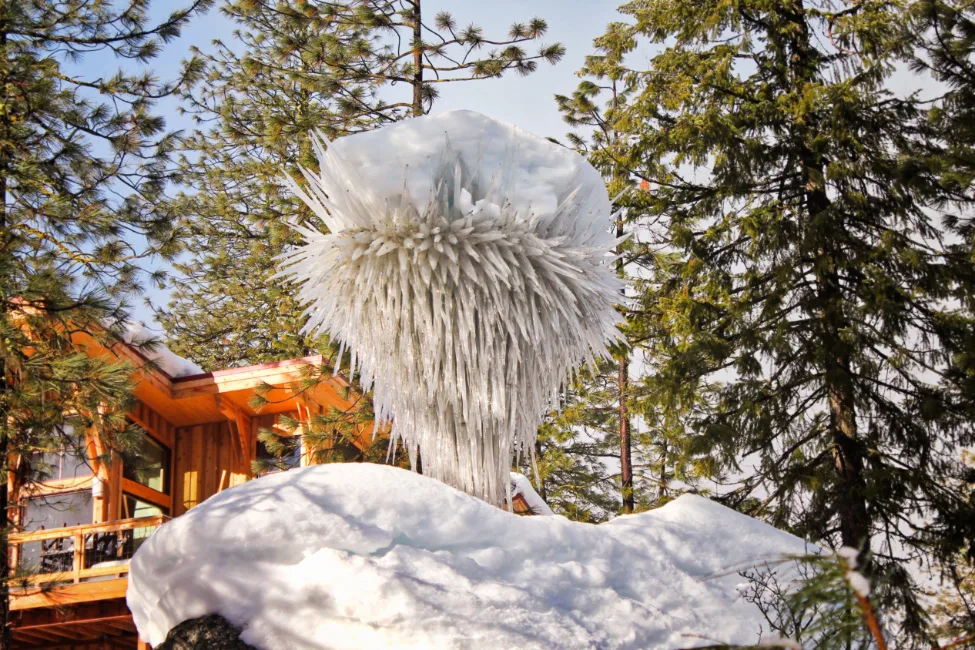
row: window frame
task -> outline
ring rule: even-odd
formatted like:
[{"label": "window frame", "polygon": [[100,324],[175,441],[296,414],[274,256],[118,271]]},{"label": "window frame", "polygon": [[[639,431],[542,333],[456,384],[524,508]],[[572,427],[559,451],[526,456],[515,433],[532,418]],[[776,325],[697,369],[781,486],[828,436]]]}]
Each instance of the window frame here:
[{"label": "window frame", "polygon": [[167,492],[160,491],[128,478],[124,477],[125,465],[125,460],[120,458],[121,465],[119,469],[120,485],[118,492],[118,518],[123,520],[123,500],[129,496],[158,507],[170,514],[173,508],[173,498],[172,494],[174,486],[173,470],[175,462],[173,450],[164,440],[149,428],[127,416],[129,422],[143,430],[150,439],[164,451],[166,461],[164,469],[164,481]]}]

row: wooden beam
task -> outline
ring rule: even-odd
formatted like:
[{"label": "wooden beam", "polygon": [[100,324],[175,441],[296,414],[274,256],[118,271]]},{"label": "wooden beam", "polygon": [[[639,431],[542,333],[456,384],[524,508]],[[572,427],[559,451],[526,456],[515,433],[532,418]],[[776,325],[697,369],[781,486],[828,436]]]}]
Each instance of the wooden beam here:
[{"label": "wooden beam", "polygon": [[144,501],[165,507],[170,512],[172,512],[172,496],[158,491],[131,480],[123,477],[121,480],[121,489],[122,493],[129,493]]},{"label": "wooden beam", "polygon": [[125,597],[127,586],[127,578],[124,577],[105,581],[63,585],[47,589],[38,589],[19,593],[12,591],[10,595],[11,605],[10,609],[14,611],[39,607],[60,607],[73,604]]},{"label": "wooden beam", "polygon": [[223,399],[217,393],[213,398],[218,409],[231,424],[231,432],[236,438],[234,457],[238,456],[242,466],[248,467],[251,459],[251,443],[255,434],[253,422],[253,418],[230,400]]}]

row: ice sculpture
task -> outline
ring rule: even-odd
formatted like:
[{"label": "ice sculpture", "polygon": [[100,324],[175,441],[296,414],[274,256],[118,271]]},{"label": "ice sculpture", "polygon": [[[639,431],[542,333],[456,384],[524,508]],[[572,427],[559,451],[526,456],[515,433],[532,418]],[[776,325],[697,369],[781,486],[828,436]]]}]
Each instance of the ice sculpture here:
[{"label": "ice sculpture", "polygon": [[419,451],[424,473],[497,505],[507,497],[509,472],[515,452],[533,454],[537,428],[546,412],[556,405],[559,386],[577,366],[607,352],[604,343],[616,337],[621,284],[614,271],[612,217],[603,179],[582,157],[560,146],[474,112],[457,111],[411,120],[328,143],[315,141],[321,172],[304,171],[307,190],[288,178],[289,186],[316,214],[324,227],[297,226],[306,243],[282,257],[282,275],[300,282],[299,298],[307,305],[308,331],[327,331],[352,352],[352,369],[366,388],[373,387],[378,422],[392,421],[392,440],[402,440],[414,465]]}]

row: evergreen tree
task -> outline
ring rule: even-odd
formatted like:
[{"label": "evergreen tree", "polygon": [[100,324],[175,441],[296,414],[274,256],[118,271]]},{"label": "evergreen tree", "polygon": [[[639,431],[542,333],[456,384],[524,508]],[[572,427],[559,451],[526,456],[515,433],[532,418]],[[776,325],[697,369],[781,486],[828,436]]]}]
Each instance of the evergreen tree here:
[{"label": "evergreen tree", "polygon": [[970,402],[961,383],[972,340],[971,314],[960,308],[970,274],[927,208],[958,208],[959,196],[947,190],[924,151],[931,132],[917,100],[895,98],[884,86],[896,60],[907,55],[907,15],[901,3],[742,0],[735,3],[682,0],[634,0],[620,8],[633,22],[611,25],[605,37],[630,53],[641,39],[660,47],[646,71],[624,67],[624,80],[636,90],[612,126],[631,151],[621,162],[651,185],[650,219],[663,219],[665,249],[653,251],[654,283],[646,285],[638,307],[660,326],[649,342],[659,363],[652,387],[659,402],[692,389],[683,425],[690,449],[712,476],[727,474],[737,482],[721,496],[726,502],[822,544],[858,548],[887,605],[898,609],[904,640],[924,638],[925,621],[906,562],[949,557],[975,537],[975,510],[954,486],[965,479],[958,448],[973,440]]},{"label": "evergreen tree", "polygon": [[[556,95],[556,101],[565,121],[576,130],[569,134],[570,143],[604,174],[610,195],[615,197],[615,227],[617,236],[631,235],[630,239],[619,246],[618,272],[639,292],[648,284],[653,272],[648,252],[661,244],[648,218],[649,204],[654,199],[643,182],[630,171],[640,165],[635,157],[639,152],[615,123],[629,114],[628,102],[635,90],[634,77],[625,65],[625,57],[635,44],[631,35],[611,32],[594,40],[595,53],[587,57],[577,75],[585,78],[570,96]],[[655,336],[656,322],[624,295],[619,306],[627,321],[623,330],[625,344],[614,350],[616,365],[614,369],[618,412],[614,437],[619,442],[622,512],[632,512],[639,502],[641,508],[661,506],[673,493],[677,476],[682,477],[681,485],[688,488],[691,478],[682,465],[683,437],[673,418],[674,395],[664,404],[650,399],[658,393],[644,389],[646,370],[653,360],[645,357],[646,343]],[[592,384],[583,394],[597,397],[601,392]],[[639,368],[635,383],[631,377],[634,357]],[[634,473],[637,479],[645,485],[634,485]]]},{"label": "evergreen tree", "polygon": [[[3,476],[15,471],[24,482],[37,478],[44,466],[34,462],[34,451],[77,446],[75,432],[96,426],[110,445],[120,447],[135,434],[124,422],[132,368],[107,358],[91,359],[72,344],[72,335],[82,330],[110,345],[125,314],[125,299],[139,289],[140,261],[151,255],[171,256],[177,249],[170,217],[154,208],[167,180],[166,161],[174,143],[162,120],[151,113],[153,101],[174,91],[148,72],[99,74],[80,64],[87,57],[114,57],[141,65],[156,56],[164,43],[176,37],[191,15],[210,3],[198,0],[155,26],[148,21],[149,0],[114,3],[107,0],[0,0],[0,300],[3,310],[0,328],[0,465]],[[5,560],[0,571],[0,649],[11,648],[7,589],[10,570]],[[0,555],[6,558],[10,507],[7,489],[0,490]],[[192,61],[184,71],[188,81],[198,70]]]},{"label": "evergreen tree", "polygon": [[[418,0],[349,0],[345,2],[257,0],[231,0],[222,9],[238,26],[235,43],[215,43],[215,52],[206,56],[206,80],[184,96],[186,110],[205,127],[186,140],[181,168],[188,189],[174,204],[191,238],[190,256],[177,267],[172,302],[158,317],[172,337],[172,349],[210,369],[308,355],[324,348],[325,340],[310,340],[300,332],[304,322],[290,285],[271,278],[276,271],[274,257],[296,243],[288,222],[307,219],[309,210],[283,190],[278,178],[285,172],[297,176],[297,164],[314,170],[317,162],[310,152],[310,134],[318,128],[331,138],[370,129],[429,111],[442,83],[498,77],[510,70],[529,75],[541,59],[556,63],[563,54],[562,45],[543,46],[537,54],[526,54],[521,45],[540,38],[548,28],[542,19],[513,25],[507,38],[489,40],[476,25],[459,29],[450,14],[439,13],[430,24]],[[400,98],[400,88],[410,89]]]},{"label": "evergreen tree", "polygon": [[586,367],[562,391],[562,403],[559,409],[550,414],[539,428],[534,468],[528,455],[523,454],[521,471],[532,479],[539,494],[555,512],[574,520],[596,522],[603,521],[621,510],[622,474],[620,470],[619,399],[617,376],[619,365],[616,360],[602,360],[594,373]]}]

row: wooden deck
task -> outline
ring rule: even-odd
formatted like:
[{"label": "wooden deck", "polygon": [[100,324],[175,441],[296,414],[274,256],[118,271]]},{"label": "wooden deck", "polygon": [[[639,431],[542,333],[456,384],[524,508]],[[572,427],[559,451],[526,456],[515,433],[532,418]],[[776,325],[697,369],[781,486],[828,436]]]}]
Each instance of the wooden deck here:
[{"label": "wooden deck", "polygon": [[15,650],[43,649],[48,650],[108,650],[135,650],[140,647],[135,627],[123,596],[110,599],[53,608],[31,609],[12,613],[14,646]]},{"label": "wooden deck", "polygon": [[18,575],[11,584],[11,610],[17,611],[42,607],[58,607],[109,599],[124,598],[127,585],[128,562],[134,552],[137,532],[144,539],[163,523],[168,517],[156,516],[95,524],[12,534],[9,538],[13,566],[17,567]]}]

